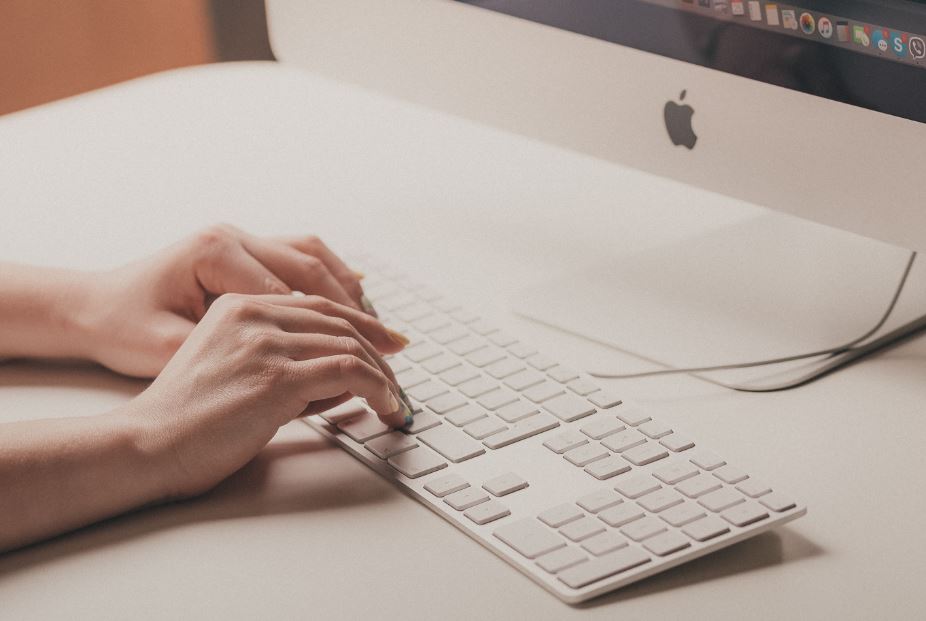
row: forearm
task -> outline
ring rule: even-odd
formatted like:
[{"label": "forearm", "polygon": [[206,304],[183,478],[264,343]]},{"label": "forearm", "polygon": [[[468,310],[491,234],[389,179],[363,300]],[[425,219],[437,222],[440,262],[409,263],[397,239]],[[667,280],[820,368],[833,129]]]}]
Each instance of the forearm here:
[{"label": "forearm", "polygon": [[43,268],[5,263],[0,263],[0,358],[38,357],[45,358],[77,358],[86,356],[87,341],[83,313],[90,277],[89,273],[60,269]]},{"label": "forearm", "polygon": [[148,446],[145,432],[128,412],[117,411],[99,416],[17,422],[0,425],[0,552],[18,547],[65,532],[138,507],[165,499],[161,457]]}]

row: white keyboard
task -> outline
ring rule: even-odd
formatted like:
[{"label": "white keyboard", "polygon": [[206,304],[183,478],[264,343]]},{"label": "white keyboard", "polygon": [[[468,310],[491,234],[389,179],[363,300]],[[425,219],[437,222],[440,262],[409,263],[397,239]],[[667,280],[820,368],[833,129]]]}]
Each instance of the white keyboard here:
[{"label": "white keyboard", "polygon": [[558,363],[428,287],[417,284],[387,265],[363,258],[353,260],[367,275],[365,290],[386,324],[410,337],[412,344],[388,360],[416,411],[413,426],[403,431],[390,430],[359,399],[307,419],[308,423],[565,602],[578,603],[745,539],[804,515],[806,507],[705,449],[683,433],[653,419],[646,411],[626,404],[581,373]]}]

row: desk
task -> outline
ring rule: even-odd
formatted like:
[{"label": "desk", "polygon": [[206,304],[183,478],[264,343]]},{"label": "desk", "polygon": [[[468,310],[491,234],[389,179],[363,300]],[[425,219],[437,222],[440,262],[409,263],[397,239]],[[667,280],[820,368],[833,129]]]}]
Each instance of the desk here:
[{"label": "desk", "polygon": [[[615,390],[659,409],[661,418],[808,503],[809,515],[783,528],[636,584],[576,609],[566,606],[298,422],[285,427],[256,460],[203,498],[127,515],[0,558],[0,617],[7,619],[112,619],[183,618],[568,619],[705,618],[910,618],[926,612],[926,593],[920,585],[926,558],[925,503],[919,478],[926,469],[922,440],[926,435],[926,342],[918,340],[796,391],[766,395],[736,394],[684,376],[616,383]],[[612,253],[670,240],[704,224],[704,213],[679,214],[655,193],[620,201],[622,170],[606,163],[277,65],[256,63],[186,69],[143,79],[0,119],[0,259],[91,268],[115,265],[147,253],[214,221],[228,221],[259,233],[302,231],[320,234],[338,248],[353,247],[387,256],[466,298],[482,302],[515,332],[578,366],[593,360],[619,365],[624,356],[503,313],[511,293],[605,250]],[[133,396],[145,385],[95,368],[19,363],[0,367],[0,420],[94,414]]]}]

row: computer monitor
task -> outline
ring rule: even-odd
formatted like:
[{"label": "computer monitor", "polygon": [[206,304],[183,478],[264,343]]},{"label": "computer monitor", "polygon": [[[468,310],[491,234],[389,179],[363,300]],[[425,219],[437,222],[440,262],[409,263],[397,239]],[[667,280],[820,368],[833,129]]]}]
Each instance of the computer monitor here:
[{"label": "computer monitor", "polygon": [[[926,176],[918,172],[926,158],[926,4],[899,0],[801,0],[800,4],[747,0],[387,0],[372,3],[272,0],[267,4],[271,39],[277,58],[397,96],[705,190],[692,198],[704,202],[717,195],[783,212],[908,249],[926,249]],[[520,306],[528,315],[665,363],[685,366],[780,355],[840,342],[877,318],[904,263],[902,253],[882,272],[863,275],[886,283],[884,288],[859,286],[855,296],[827,289],[829,275],[775,285],[747,301],[764,309],[752,331],[736,312],[744,304],[723,292],[770,280],[757,272],[793,270],[788,258],[750,262],[745,256],[736,274],[726,273],[724,256],[713,256],[699,264],[716,283],[697,284],[688,270],[669,275],[664,268],[668,254],[641,259],[625,279],[609,267],[590,280],[567,279],[569,289],[542,287]],[[742,243],[737,252],[774,247],[782,235],[815,235],[820,230],[779,223],[784,229],[765,242],[741,241],[764,227],[735,230]],[[811,247],[824,242],[837,271],[845,257],[857,256],[858,240],[846,237],[845,245],[824,231],[825,242],[804,239]],[[781,299],[819,297],[817,308],[783,305]],[[702,297],[673,316],[668,307],[679,302],[679,294]],[[661,276],[638,292],[633,288],[658,268]],[[846,277],[863,279],[849,262]],[[851,309],[841,322],[832,312]],[[662,296],[654,292],[661,286],[675,291]],[[576,319],[576,306],[590,309]]]}]

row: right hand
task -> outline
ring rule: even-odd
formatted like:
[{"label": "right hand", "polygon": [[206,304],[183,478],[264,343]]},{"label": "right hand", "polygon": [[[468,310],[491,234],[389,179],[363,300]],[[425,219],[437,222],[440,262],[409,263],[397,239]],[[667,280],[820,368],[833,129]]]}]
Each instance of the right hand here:
[{"label": "right hand", "polygon": [[142,425],[145,448],[161,458],[165,497],[188,497],[208,490],[251,460],[273,437],[281,426],[299,417],[324,411],[354,396],[364,398],[384,423],[397,428],[407,424],[411,415],[400,394],[395,378],[380,353],[395,353],[403,347],[378,320],[358,310],[315,296],[260,295],[254,296],[230,294],[219,297],[154,382],[128,406],[132,418]]}]

